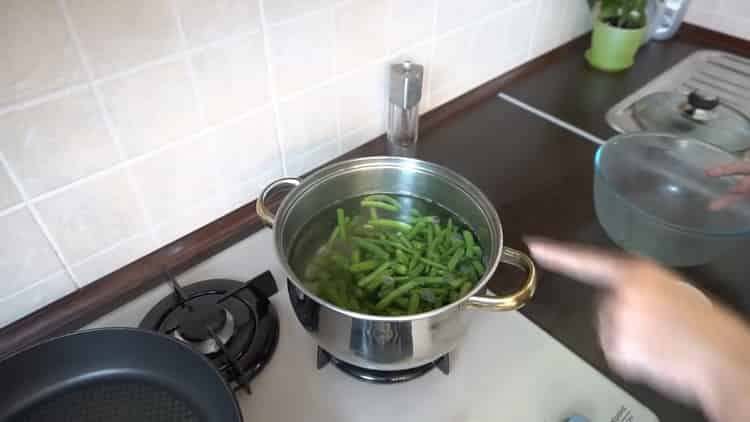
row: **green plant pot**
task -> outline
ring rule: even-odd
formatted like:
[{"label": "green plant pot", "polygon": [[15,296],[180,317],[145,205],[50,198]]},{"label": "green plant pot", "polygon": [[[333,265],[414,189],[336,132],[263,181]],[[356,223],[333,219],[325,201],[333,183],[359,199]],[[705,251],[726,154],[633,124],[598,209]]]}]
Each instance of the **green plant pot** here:
[{"label": "green plant pot", "polygon": [[597,19],[594,24],[591,49],[586,52],[586,59],[592,67],[602,70],[612,72],[621,71],[630,68],[634,63],[634,58],[641,44],[647,29],[646,27],[638,29],[625,29],[614,27]]}]

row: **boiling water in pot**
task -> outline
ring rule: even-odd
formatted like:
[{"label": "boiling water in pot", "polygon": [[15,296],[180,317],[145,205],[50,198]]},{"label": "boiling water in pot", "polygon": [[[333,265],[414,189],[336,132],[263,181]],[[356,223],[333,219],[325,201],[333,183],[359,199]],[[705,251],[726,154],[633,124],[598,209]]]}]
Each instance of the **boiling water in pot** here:
[{"label": "boiling water in pot", "polygon": [[290,264],[295,273],[314,294],[337,306],[360,313],[392,316],[411,315],[436,309],[460,299],[470,292],[485,272],[484,254],[473,231],[453,213],[438,204],[417,197],[401,195],[364,195],[339,202],[323,210],[308,222],[297,235],[292,247]]}]

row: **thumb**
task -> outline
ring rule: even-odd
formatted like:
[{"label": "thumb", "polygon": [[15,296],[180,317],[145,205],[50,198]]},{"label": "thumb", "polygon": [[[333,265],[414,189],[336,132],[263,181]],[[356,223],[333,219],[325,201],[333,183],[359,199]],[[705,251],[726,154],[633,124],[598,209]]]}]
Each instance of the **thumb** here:
[{"label": "thumb", "polygon": [[750,161],[744,160],[738,161],[728,164],[711,168],[705,171],[708,176],[717,177],[735,175],[750,174]]},{"label": "thumb", "polygon": [[574,244],[568,244],[540,238],[527,238],[528,245],[534,259],[543,266],[552,271],[558,272],[588,284],[600,287],[616,287],[628,264],[628,259],[592,248]]}]

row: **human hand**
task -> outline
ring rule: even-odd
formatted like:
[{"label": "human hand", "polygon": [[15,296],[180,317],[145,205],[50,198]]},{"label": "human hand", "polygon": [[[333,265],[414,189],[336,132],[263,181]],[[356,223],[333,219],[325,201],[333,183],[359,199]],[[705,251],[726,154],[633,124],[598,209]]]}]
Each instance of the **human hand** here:
[{"label": "human hand", "polygon": [[711,210],[720,210],[729,206],[750,196],[750,160],[745,160],[713,168],[707,170],[706,174],[713,177],[736,176],[745,176],[740,182],[732,187],[728,194],[712,202],[710,206]]},{"label": "human hand", "polygon": [[666,394],[692,401],[698,401],[715,421],[745,420],[724,417],[725,412],[750,418],[750,408],[737,409],[737,404],[726,406],[733,396],[744,407],[748,401],[743,397],[750,392],[750,363],[747,356],[750,349],[750,332],[742,321],[718,305],[712,305],[706,297],[676,274],[651,262],[630,256],[610,254],[578,245],[563,244],[539,239],[528,239],[533,258],[541,265],[607,291],[599,313],[599,334],[602,347],[609,364],[618,372],[628,379],[645,382]]}]

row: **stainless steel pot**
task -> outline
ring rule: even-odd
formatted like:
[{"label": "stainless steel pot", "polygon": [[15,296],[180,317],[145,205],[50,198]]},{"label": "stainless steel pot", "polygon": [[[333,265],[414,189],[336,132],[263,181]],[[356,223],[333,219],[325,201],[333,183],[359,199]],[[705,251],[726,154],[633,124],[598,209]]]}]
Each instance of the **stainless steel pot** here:
[{"label": "stainless steel pot", "polygon": [[[412,368],[429,363],[451,351],[460,343],[469,327],[472,309],[508,311],[520,308],[532,298],[536,287],[537,277],[533,261],[526,255],[513,249],[503,247],[503,234],[500,219],[493,205],[477,187],[457,173],[435,164],[403,157],[371,157],[340,162],[320,169],[303,180],[291,178],[277,180],[265,188],[257,202],[257,212],[266,224],[273,227],[276,253],[289,277],[288,288],[291,302],[299,320],[323,348],[339,360],[365,368],[379,370],[399,370]],[[472,228],[486,253],[485,259],[486,273],[466,298],[427,313],[400,317],[389,317],[361,314],[337,307],[311,293],[290,265],[290,254],[294,241],[308,222],[322,210],[341,200],[373,193],[403,194],[432,200],[451,210]],[[486,285],[501,262],[527,271],[527,278],[522,288],[512,294],[501,297],[483,295]],[[292,188],[280,205],[276,216],[265,205],[270,194],[281,188]]]}]

